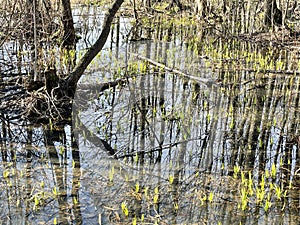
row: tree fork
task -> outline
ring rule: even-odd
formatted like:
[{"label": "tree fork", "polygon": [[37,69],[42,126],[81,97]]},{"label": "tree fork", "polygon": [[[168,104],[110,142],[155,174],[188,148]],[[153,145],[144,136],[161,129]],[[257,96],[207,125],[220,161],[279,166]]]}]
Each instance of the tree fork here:
[{"label": "tree fork", "polygon": [[115,0],[115,1],[111,7],[106,14],[104,20],[102,28],[102,32],[97,40],[89,49],[80,60],[75,67],[68,77],[64,80],[64,85],[62,85],[63,91],[67,91],[66,95],[73,98],[75,93],[76,87],[79,80],[88,66],[91,62],[102,49],[105,43],[110,32],[111,25],[114,17],[124,1],[125,0]]}]

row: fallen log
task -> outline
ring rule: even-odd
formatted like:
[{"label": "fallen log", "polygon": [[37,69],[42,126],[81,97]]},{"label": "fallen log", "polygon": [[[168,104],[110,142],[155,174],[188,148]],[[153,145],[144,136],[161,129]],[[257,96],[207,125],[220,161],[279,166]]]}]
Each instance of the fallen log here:
[{"label": "fallen log", "polygon": [[172,68],[167,66],[167,65],[161,63],[153,60],[144,56],[135,53],[131,53],[131,51],[129,54],[137,58],[137,59],[146,61],[155,66],[157,66],[165,70],[182,76],[196,81],[206,86],[206,87],[210,87],[213,85],[217,85],[217,83],[213,80],[208,78],[198,77],[185,73],[182,71],[176,68]]}]

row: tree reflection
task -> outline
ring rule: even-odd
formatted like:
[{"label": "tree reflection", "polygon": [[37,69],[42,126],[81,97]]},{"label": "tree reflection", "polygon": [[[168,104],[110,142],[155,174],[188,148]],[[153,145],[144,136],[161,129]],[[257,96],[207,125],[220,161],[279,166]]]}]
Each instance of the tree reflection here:
[{"label": "tree reflection", "polygon": [[[118,160],[118,167],[127,172],[120,176],[127,180],[133,179],[123,187],[122,191],[135,190],[136,181],[141,187],[152,191],[150,199],[139,192],[137,198],[129,198],[123,195],[113,201],[115,205],[120,205],[125,200],[132,209],[133,215],[139,217],[144,214],[159,215],[172,220],[173,223],[185,221],[186,215],[192,222],[204,218],[211,222],[210,212],[216,213],[221,221],[225,221],[234,216],[240,216],[236,198],[241,193],[237,190],[231,190],[237,180],[231,180],[236,166],[240,167],[244,174],[250,172],[256,189],[261,188],[261,180],[266,178],[268,188],[272,188],[271,184],[281,187],[283,191],[288,190],[299,162],[295,154],[298,148],[297,130],[298,106],[299,96],[294,92],[298,86],[298,78],[293,84],[285,77],[272,75],[261,77],[250,71],[223,71],[211,74],[221,80],[220,86],[205,87],[196,81],[182,78],[146,64],[146,76],[142,70],[128,85],[114,87],[113,91],[105,91],[92,97],[88,107],[95,107],[95,121],[82,111],[79,119],[86,125],[85,137],[93,143],[95,138],[88,137],[92,130],[96,130],[95,134],[100,142],[109,143],[106,147],[100,144],[102,150],[108,153],[113,152],[113,157]],[[172,44],[146,42],[131,46],[130,51],[146,55],[147,58],[153,58],[166,64],[186,68],[186,61],[178,60],[177,55],[187,55],[185,47],[181,52],[173,51],[174,56],[165,54],[172,52]],[[252,222],[259,223],[263,209],[259,204],[250,211],[257,216]],[[246,222],[248,217],[244,214],[240,220],[234,217],[234,222]],[[222,202],[222,204],[210,204],[208,198]],[[145,62],[135,62],[138,68],[143,68]],[[276,177],[268,176],[275,167]],[[249,205],[255,203],[255,197],[251,196]],[[271,213],[276,214],[277,205]],[[192,203],[201,202],[200,206]],[[287,87],[287,82],[293,85]],[[298,185],[294,179],[293,185]],[[113,147],[114,151],[107,151]],[[280,206],[284,207],[284,200]],[[128,163],[123,165],[120,161]],[[283,163],[288,167],[282,167]]]},{"label": "tree reflection", "polygon": [[[78,149],[70,127],[54,131],[48,128],[35,127],[25,126],[23,129],[16,125],[14,120],[13,124],[6,122],[1,123],[2,130],[1,135],[2,139],[1,144],[1,153],[2,163],[1,170],[3,177],[1,184],[3,188],[1,194],[3,200],[2,204],[6,201],[1,211],[1,219],[8,218],[11,224],[24,223],[55,221],[64,224],[82,224],[81,201],[79,194],[80,178],[80,159]],[[11,131],[11,135],[8,135],[7,130]],[[55,210],[49,211],[50,207]],[[8,140],[9,136],[13,138]]]}]

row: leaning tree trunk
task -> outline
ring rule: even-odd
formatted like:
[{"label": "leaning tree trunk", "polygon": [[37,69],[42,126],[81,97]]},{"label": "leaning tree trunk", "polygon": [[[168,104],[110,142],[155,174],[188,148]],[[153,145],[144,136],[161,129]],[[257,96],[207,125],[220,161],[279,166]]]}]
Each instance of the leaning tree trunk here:
[{"label": "leaning tree trunk", "polygon": [[97,40],[89,49],[85,54],[80,60],[75,67],[68,77],[64,80],[62,82],[60,86],[61,88],[61,92],[70,97],[73,98],[76,90],[77,84],[79,80],[88,66],[94,58],[102,49],[105,43],[110,32],[111,25],[114,17],[124,0],[115,0],[115,1],[105,16],[102,28],[102,32]]}]

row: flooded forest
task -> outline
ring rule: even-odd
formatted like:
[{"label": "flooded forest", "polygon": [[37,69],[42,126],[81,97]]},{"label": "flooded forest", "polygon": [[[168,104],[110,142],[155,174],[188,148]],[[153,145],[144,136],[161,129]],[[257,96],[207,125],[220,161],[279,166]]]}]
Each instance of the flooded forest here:
[{"label": "flooded forest", "polygon": [[300,218],[300,11],[300,2],[295,0],[61,0],[0,0],[0,214],[0,224],[87,224],[216,224],[221,225],[244,224],[299,224]]}]

